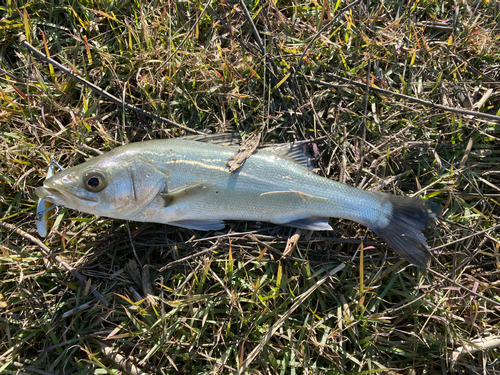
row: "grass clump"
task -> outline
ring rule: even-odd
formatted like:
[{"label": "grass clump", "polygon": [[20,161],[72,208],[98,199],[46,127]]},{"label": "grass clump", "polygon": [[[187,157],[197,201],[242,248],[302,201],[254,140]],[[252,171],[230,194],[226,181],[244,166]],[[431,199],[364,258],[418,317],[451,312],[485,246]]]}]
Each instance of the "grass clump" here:
[{"label": "grass clump", "polygon": [[[492,373],[499,371],[498,314],[500,159],[499,39],[500,11],[496,2],[446,3],[435,1],[363,3],[238,2],[175,2],[41,1],[25,3],[13,0],[0,7],[0,372],[7,374],[170,373],[336,374],[341,373]],[[259,223],[229,223],[224,231],[203,233],[156,224],[127,223],[61,209],[50,237],[36,243],[36,186],[42,185],[50,157],[64,166],[75,165],[124,143],[180,136],[196,132],[260,134],[262,144],[312,139],[321,174],[358,187],[429,198],[444,206],[444,219],[429,238],[435,256],[428,271],[409,266],[363,227],[337,219],[334,233],[302,233],[291,253],[282,256],[296,230]],[[23,34],[33,46],[111,95],[175,123],[164,123],[102,96],[28,52],[18,39]]]}]

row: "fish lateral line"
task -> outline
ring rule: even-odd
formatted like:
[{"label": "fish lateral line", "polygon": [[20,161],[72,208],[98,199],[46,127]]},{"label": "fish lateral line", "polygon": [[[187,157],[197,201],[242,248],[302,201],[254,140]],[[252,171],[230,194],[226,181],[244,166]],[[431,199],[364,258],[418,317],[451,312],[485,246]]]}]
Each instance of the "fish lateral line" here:
[{"label": "fish lateral line", "polygon": [[288,190],[290,191],[276,191],[261,193],[260,196],[263,196],[273,194],[296,194],[300,197],[303,202],[306,202],[306,197],[324,200],[328,200],[328,198],[314,196],[309,194],[298,191],[292,190]]},{"label": "fish lateral line", "polygon": [[183,164],[200,167],[211,170],[217,170],[222,172],[231,173],[228,168],[217,165],[209,164],[205,162],[201,161],[189,160],[178,158],[174,158],[170,160],[165,162],[166,165],[175,164],[180,163],[178,164]]}]

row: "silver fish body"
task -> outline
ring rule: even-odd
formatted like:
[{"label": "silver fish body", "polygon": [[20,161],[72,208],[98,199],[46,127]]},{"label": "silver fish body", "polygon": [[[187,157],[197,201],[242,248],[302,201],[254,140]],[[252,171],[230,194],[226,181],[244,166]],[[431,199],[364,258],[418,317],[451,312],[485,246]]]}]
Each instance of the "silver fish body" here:
[{"label": "silver fish body", "polygon": [[225,161],[235,153],[236,148],[213,143],[179,138],[168,140],[156,140],[126,145],[59,173],[44,181],[44,187],[36,190],[37,195],[59,205],[96,215],[136,221],[165,223],[176,226],[201,230],[215,230],[224,228],[223,220],[263,221],[314,230],[332,230],[327,221],[331,217],[349,219],[367,226],[383,238],[403,257],[420,267],[426,267],[430,254],[422,232],[439,214],[439,206],[429,201],[361,190],[322,177],[312,172],[305,166],[306,158],[293,145],[260,149],[247,159],[243,166],[235,172],[230,172]]}]

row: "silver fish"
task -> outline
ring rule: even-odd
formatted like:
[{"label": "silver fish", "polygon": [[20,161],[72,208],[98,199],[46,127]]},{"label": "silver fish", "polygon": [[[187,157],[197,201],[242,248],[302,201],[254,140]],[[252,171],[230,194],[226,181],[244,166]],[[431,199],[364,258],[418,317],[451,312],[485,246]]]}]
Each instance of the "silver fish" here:
[{"label": "silver fish", "polygon": [[226,162],[235,152],[235,147],[220,144],[210,137],[200,139],[185,137],[176,139],[147,141],[122,146],[79,165],[65,170],[46,180],[43,186],[36,189],[36,195],[57,205],[100,216],[144,222],[156,222],[198,230],[218,230],[224,227],[224,220],[262,221],[311,230],[333,230],[328,222],[330,217],[348,219],[365,225],[382,238],[405,259],[417,266],[426,268],[431,254],[421,231],[439,216],[440,206],[430,201],[358,189],[312,173],[303,145],[286,145],[258,149],[236,172],[229,172]]}]

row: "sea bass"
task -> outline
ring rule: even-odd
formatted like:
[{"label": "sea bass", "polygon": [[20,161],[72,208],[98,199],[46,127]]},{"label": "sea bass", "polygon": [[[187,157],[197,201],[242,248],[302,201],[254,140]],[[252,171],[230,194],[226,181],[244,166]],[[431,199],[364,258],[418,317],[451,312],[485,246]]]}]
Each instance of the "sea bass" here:
[{"label": "sea bass", "polygon": [[262,148],[252,154],[238,170],[231,173],[225,163],[235,152],[237,148],[219,143],[216,137],[185,138],[147,141],[125,145],[54,175],[46,180],[43,186],[35,189],[38,196],[55,204],[91,214],[131,221],[164,223],[180,227],[206,231],[223,229],[225,220],[262,221],[311,230],[333,230],[328,222],[330,217],[352,220],[366,226],[387,242],[402,257],[417,266],[426,268],[431,254],[422,231],[440,215],[440,205],[426,200],[358,189],[320,176],[312,171],[302,143]]}]

